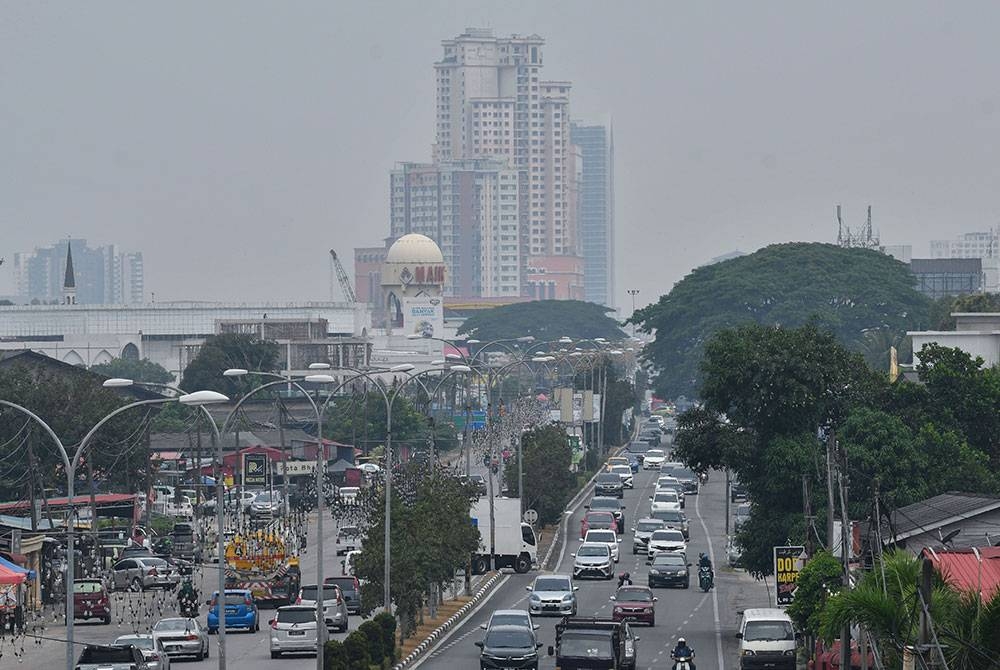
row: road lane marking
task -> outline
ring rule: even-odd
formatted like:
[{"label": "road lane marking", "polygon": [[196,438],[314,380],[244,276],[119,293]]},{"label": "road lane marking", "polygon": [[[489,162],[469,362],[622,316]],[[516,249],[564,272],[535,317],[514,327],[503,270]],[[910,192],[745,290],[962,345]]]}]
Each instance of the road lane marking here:
[{"label": "road lane marking", "polygon": [[[725,670],[725,664],[723,656],[721,629],[717,591],[717,588],[712,587],[711,591],[713,606],[713,615],[715,627],[716,648],[719,670]],[[707,525],[700,511],[700,494],[695,499],[695,511],[704,534],[707,541],[709,557],[713,566],[716,565],[714,550],[710,535],[707,528]]]}]

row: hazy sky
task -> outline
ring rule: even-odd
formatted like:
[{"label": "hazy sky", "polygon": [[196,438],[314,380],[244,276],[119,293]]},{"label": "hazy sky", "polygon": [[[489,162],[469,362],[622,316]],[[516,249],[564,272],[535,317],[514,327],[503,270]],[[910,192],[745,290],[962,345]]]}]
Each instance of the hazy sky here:
[{"label": "hazy sky", "polygon": [[572,80],[571,113],[580,120],[612,117],[616,136],[618,304],[627,304],[626,288],[639,288],[639,304],[654,300],[695,266],[716,255],[788,240],[832,241],[836,237],[835,204],[843,203],[850,224],[860,224],[870,203],[884,244],[911,243],[916,256],[927,255],[927,241],[1000,224],[1000,2],[878,2],[452,2],[294,2],[31,2],[0,0],[0,257],[0,294],[11,291],[10,255],[69,236],[144,252],[147,290],[167,299],[303,300],[329,297],[329,247],[352,259],[353,247],[378,243],[388,232],[388,172],[396,161],[429,159],[434,127],[434,63],[442,41],[472,26],[492,27],[497,33],[538,33],[546,39],[544,77]]}]

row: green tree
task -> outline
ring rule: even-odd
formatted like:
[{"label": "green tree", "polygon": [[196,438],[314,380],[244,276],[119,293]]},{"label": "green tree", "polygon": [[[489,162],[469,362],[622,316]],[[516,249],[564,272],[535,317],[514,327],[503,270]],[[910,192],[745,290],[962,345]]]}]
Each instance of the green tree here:
[{"label": "green tree", "polygon": [[201,390],[213,390],[227,395],[232,398],[245,394],[257,385],[260,381],[247,377],[223,377],[222,374],[226,369],[239,368],[255,371],[272,372],[279,370],[279,348],[276,342],[258,339],[254,336],[238,334],[223,334],[209,336],[195,357],[184,370],[181,387],[190,392]]},{"label": "green tree", "polygon": [[750,322],[792,328],[811,321],[832,333],[837,341],[851,349],[861,349],[865,331],[884,328],[895,335],[926,326],[930,301],[915,290],[915,279],[906,265],[884,254],[864,249],[845,249],[832,244],[793,243],[768,246],[750,255],[695,269],[655,303],[638,312],[632,319],[644,332],[655,333],[655,339],[646,349],[646,354],[659,372],[655,385],[661,397],[694,396],[700,384],[698,364],[704,346],[717,331]]},{"label": "green tree", "polygon": [[[560,519],[567,503],[575,491],[577,478],[570,470],[572,458],[572,450],[564,429],[555,425],[545,425],[525,433],[522,438],[522,452],[524,460],[525,507],[537,510],[541,524],[554,523]],[[513,496],[518,496],[517,460],[516,455],[506,464],[504,476]]]},{"label": "green tree", "polygon": [[115,358],[107,363],[91,366],[90,371],[111,378],[121,378],[130,379],[137,382],[146,382],[162,384],[173,382],[173,376],[162,366],[148,359],[135,360],[119,358]]},{"label": "green tree", "polygon": [[[358,394],[335,399],[325,414],[324,436],[335,441],[360,447],[367,452],[376,447],[385,443],[386,431],[386,406],[383,396],[375,390],[366,394]],[[396,445],[406,444],[410,446],[423,448],[427,443],[430,433],[429,418],[417,408],[424,405],[401,395],[395,399],[392,408],[392,442]],[[440,452],[453,447],[454,434],[447,424],[435,427],[436,447]]]},{"label": "green tree", "polygon": [[512,339],[528,336],[534,337],[536,342],[552,341],[566,336],[575,340],[601,338],[612,341],[625,339],[626,335],[620,328],[616,320],[608,316],[613,309],[592,303],[572,300],[543,300],[511,304],[482,311],[471,316],[463,323],[458,332],[485,343],[499,339]]},{"label": "green tree", "polygon": [[363,633],[359,631],[354,631],[347,636],[343,642],[344,649],[347,660],[347,670],[368,670],[372,660],[369,650],[368,637]]},{"label": "green tree", "polygon": [[798,630],[810,637],[816,637],[822,626],[821,617],[822,611],[830,595],[839,591],[841,587],[843,571],[841,561],[826,551],[819,551],[811,557],[799,574],[793,602],[788,608],[788,614],[795,623]]}]

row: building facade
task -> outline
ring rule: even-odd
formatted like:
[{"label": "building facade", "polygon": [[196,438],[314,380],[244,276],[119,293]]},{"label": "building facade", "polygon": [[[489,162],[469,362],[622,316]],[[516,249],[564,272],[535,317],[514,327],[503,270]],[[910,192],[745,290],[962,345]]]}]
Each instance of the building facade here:
[{"label": "building facade", "polygon": [[989,292],[1000,292],[1000,227],[985,231],[965,233],[952,240],[933,240],[930,244],[930,256],[934,259],[981,259],[983,272],[983,290]]},{"label": "building facade", "polygon": [[916,290],[933,299],[980,292],[984,290],[984,279],[982,258],[942,258],[938,259],[911,259],[910,268],[917,280]]},{"label": "building facade", "polygon": [[577,218],[579,223],[580,240],[584,265],[584,300],[614,308],[615,285],[614,280],[615,267],[614,218],[614,154],[612,129],[610,124],[591,125],[573,121],[571,125],[571,141],[579,150],[581,162]]},{"label": "building facade", "polygon": [[66,266],[67,250],[71,248],[76,282],[76,304],[138,304],[143,302],[145,293],[143,259],[141,252],[126,252],[116,245],[107,245],[95,248],[88,247],[85,239],[72,239],[58,242],[52,246],[14,254],[12,260],[16,297],[19,302],[46,302],[61,301]]}]

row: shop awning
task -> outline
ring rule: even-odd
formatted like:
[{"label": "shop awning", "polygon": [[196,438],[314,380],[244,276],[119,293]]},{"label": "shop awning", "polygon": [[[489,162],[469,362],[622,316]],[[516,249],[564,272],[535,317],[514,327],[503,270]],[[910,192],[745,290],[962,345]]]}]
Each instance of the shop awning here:
[{"label": "shop awning", "polygon": [[34,571],[23,567],[5,559],[0,555],[0,568],[6,569],[16,573],[24,575],[27,580],[32,581],[34,580],[36,575]]},{"label": "shop awning", "polygon": [[24,573],[15,571],[0,565],[0,585],[14,585],[22,583],[26,580],[26,576]]}]

